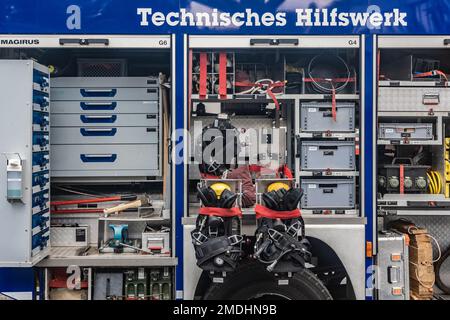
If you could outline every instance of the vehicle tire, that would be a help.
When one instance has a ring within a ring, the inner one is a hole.
[[[450,249],[449,249],[445,252],[444,252],[439,260],[435,265],[436,284],[440,290],[441,289],[445,294],[450,294],[450,285],[448,282],[448,277],[445,282],[441,274],[441,269],[444,265],[445,266],[442,271],[444,271],[444,272],[448,270],[448,261],[446,260],[450,259]]]
[[[289,285],[278,285],[278,279],[274,274],[267,271],[264,264],[255,261],[243,263],[233,272],[228,274],[224,280],[224,283],[212,283],[202,298],[206,300],[235,300],[268,299],[278,300],[282,299],[289,300],[332,300],[332,296],[320,280],[310,271],[305,269],[295,273],[293,277],[289,279]]]

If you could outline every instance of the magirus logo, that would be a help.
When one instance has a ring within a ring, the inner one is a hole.
[[[39,43],[39,39],[0,39],[0,45],[38,45]]]

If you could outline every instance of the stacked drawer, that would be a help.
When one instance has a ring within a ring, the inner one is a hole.
[[[60,77],[52,80],[52,137],[52,177],[119,177],[156,176],[160,175],[160,140],[161,136],[159,90],[157,78],[141,77]]]
[[[355,133],[355,114],[356,104],[352,102],[337,102],[335,107],[336,115],[333,119],[332,105],[331,101],[301,102],[300,115],[301,132],[311,134],[310,139],[301,139],[297,145],[300,152],[300,168],[301,176],[300,181],[304,194],[301,205],[302,209],[313,210],[313,213],[323,213],[329,210],[335,210],[336,213],[355,208],[355,171],[357,167],[355,138],[350,135]],[[346,137],[346,140],[341,140],[325,138],[323,134],[340,134]]]
[[[31,179],[32,191],[32,197],[31,201],[32,209],[32,246],[31,257],[36,255],[48,246],[50,232],[49,228],[50,220],[49,212],[50,190],[50,177],[49,173],[50,167],[50,139],[49,88],[49,76],[47,68],[36,64],[33,73],[33,99],[32,122],[32,175]]]

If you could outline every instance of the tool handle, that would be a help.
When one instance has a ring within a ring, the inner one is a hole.
[[[122,204],[119,205],[114,207],[108,208],[103,210],[103,213],[108,214],[112,213],[117,212],[123,211],[127,209],[136,208],[140,207],[142,205],[142,201],[140,200],[136,200],[134,201]]]

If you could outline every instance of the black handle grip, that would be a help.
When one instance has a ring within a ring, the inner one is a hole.
[[[444,39],[443,44],[445,45],[449,45],[450,43],[450,39]]]
[[[337,188],[337,184],[319,184],[319,188]]]
[[[289,45],[287,44],[293,45],[297,45],[299,44],[299,40],[297,39],[250,39],[250,45],[267,45],[276,46],[281,44],[282,45]]]
[[[62,38],[58,40],[60,45],[70,44],[87,45],[94,44],[98,44],[109,45],[109,39],[90,39],[72,38]]]

